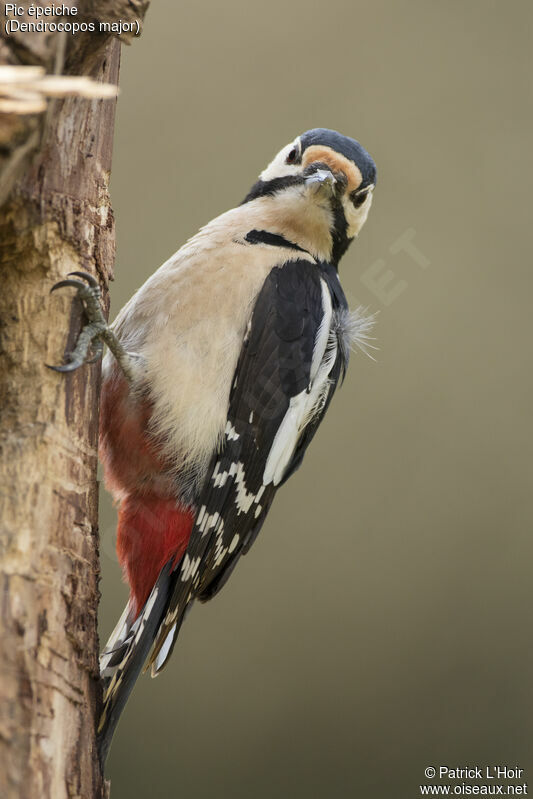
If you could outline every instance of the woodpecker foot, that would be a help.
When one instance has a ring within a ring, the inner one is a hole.
[[[90,274],[80,271],[76,271],[68,274],[85,280],[69,279],[60,281],[52,287],[51,292],[64,287],[73,287],[77,289],[77,295],[82,302],[88,322],[82,329],[79,335],[74,349],[70,354],[69,362],[60,366],[45,364],[49,368],[60,373],[71,372],[83,365],[95,363],[102,356],[104,342],[109,347],[126,377],[131,381],[133,376],[132,359],[109,326],[104,316],[101,306],[101,291],[97,280]]]

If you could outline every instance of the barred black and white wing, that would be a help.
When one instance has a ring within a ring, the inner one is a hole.
[[[301,260],[291,260],[272,270],[259,293],[234,377],[223,441],[212,461],[198,501],[198,510],[186,553],[178,569],[171,598],[150,658],[153,674],[160,670],[170,654],[185,610],[195,597],[204,602],[220,590],[242,554],[246,553],[255,539],[279,485],[297,468],[344,371],[348,355],[340,331],[342,315],[347,313],[347,305],[334,269]]]

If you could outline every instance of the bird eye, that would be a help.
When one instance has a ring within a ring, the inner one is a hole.
[[[352,192],[350,198],[355,208],[359,208],[365,201],[367,197],[367,193],[366,191],[362,193]]]
[[[296,147],[294,147],[289,153],[286,159],[286,163],[289,164],[293,164],[297,162],[298,158],[298,151]]]

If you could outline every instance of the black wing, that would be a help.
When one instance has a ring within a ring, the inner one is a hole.
[[[177,629],[188,604],[196,597],[204,601],[213,596],[227,580],[240,556],[248,550],[256,537],[279,485],[300,464],[305,450],[329,402],[344,367],[344,350],[337,346],[333,316],[340,303],[347,306],[336,277],[308,261],[294,260],[272,270],[259,293],[235,374],[230,399],[227,424],[220,450],[214,455],[198,503],[198,510],[186,553],[179,567],[179,572],[165,618],[160,628],[150,660],[156,673],[171,653]]]

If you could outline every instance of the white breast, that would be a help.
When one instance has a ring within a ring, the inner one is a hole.
[[[207,464],[221,437],[226,424],[230,390],[245,332],[258,293],[268,273],[280,260],[280,248],[259,245],[248,246],[238,243],[250,228],[250,223],[239,209],[234,209],[211,223],[192,239],[152,276],[121,311],[113,327],[127,349],[140,355],[144,364],[142,383],[149,386],[153,407],[152,424],[164,443],[165,452],[177,466],[202,470]],[[297,254],[299,258],[313,259],[302,252]]]

